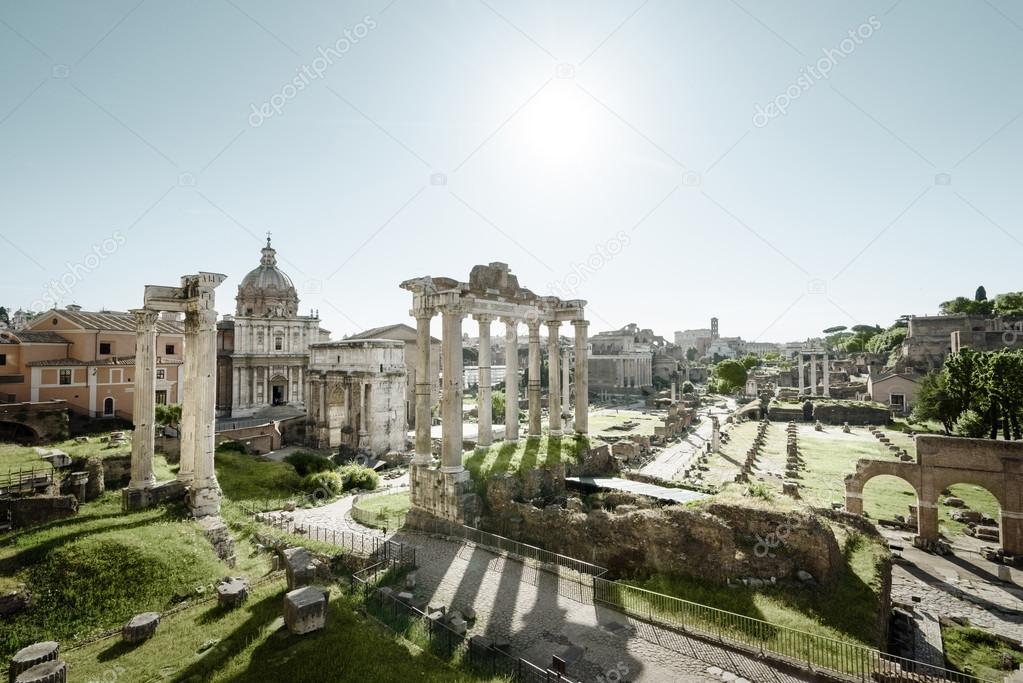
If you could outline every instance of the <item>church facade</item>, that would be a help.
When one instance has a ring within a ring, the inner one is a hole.
[[[276,254],[268,236],[266,245],[261,252],[260,264],[243,278],[238,288],[235,316],[226,316],[218,325],[218,350],[217,412],[220,416],[243,417],[253,415],[272,407],[289,406],[299,411],[305,408],[305,390],[311,344],[329,341],[330,333],[320,327],[320,319],[314,311],[307,316],[298,315],[298,294],[290,277],[278,268]]]

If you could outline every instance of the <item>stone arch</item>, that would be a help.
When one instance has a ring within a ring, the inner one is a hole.
[[[920,479],[918,468],[915,464],[892,461],[862,459],[857,462],[856,472],[845,477],[846,499],[846,509],[850,512],[856,514],[863,514],[863,490],[867,483],[876,477],[886,475],[895,477],[909,484],[913,489],[916,495],[918,504],[922,501],[922,483]]]
[[[5,421],[0,421],[0,441],[7,441],[27,445],[39,443],[40,439],[39,433],[32,427],[21,422]]]

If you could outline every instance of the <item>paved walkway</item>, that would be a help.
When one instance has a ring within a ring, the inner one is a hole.
[[[417,597],[446,604],[452,609],[474,608],[478,616],[469,633],[506,638],[512,643],[512,653],[538,665],[550,665],[553,655],[573,652],[578,657],[568,666],[568,674],[581,681],[611,680],[656,683],[672,681],[734,681],[783,682],[807,680],[782,673],[752,658],[628,618],[620,612],[592,604],[590,591],[580,584],[477,547],[417,533],[397,532],[386,536],[416,548],[417,568]],[[280,514],[302,524],[381,537],[383,532],[361,526],[351,518],[352,495],[321,507]],[[408,480],[399,479],[389,482],[400,486]]]
[[[681,441],[666,448],[656,455],[655,459],[640,469],[641,474],[654,476],[667,481],[672,481],[682,473],[688,466],[691,460],[699,454],[710,440],[712,435],[712,426],[711,415],[718,415],[724,428],[724,418],[731,413],[735,403],[729,398],[729,409],[722,409],[714,405],[702,408],[698,411],[701,418],[700,424]]]

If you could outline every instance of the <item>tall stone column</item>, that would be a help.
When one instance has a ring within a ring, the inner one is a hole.
[[[561,378],[560,365],[560,321],[552,320],[547,322],[548,332],[549,385],[548,397],[549,431],[551,436],[562,436]]]
[[[441,309],[443,322],[443,339],[444,377],[443,400],[442,455],[441,472],[456,473],[463,471],[462,458],[463,433],[462,410],[463,388],[462,337],[462,320],[464,312],[458,304],[448,304]]]
[[[187,312],[184,321],[184,362],[182,370],[184,388],[181,405],[180,458],[177,479],[188,486],[194,481],[196,430],[196,407],[199,401],[196,393],[199,389],[196,382],[196,365],[199,355],[197,350],[199,325],[198,314],[194,312]]]
[[[475,315],[479,325],[479,342],[478,365],[479,375],[478,412],[478,435],[477,442],[479,446],[486,447],[491,445],[493,441],[492,428],[492,391],[491,358],[491,327],[492,317],[485,315]]]
[[[588,340],[588,322],[584,320],[577,320],[572,322],[574,328],[575,362],[575,403],[574,424],[576,433],[582,435],[588,435],[588,354],[587,350]]]
[[[570,399],[570,392],[571,388],[570,381],[570,374],[571,356],[570,351],[567,347],[562,350],[562,375],[561,379],[562,401],[562,416],[565,420],[564,429],[566,431],[571,430],[571,425],[567,422],[570,418],[571,414],[570,408],[571,404]]]
[[[157,312],[144,309],[135,309],[131,311],[135,320],[137,338],[134,377],[133,417],[134,425],[129,489],[142,490],[152,488],[156,481],[153,466],[155,443],[154,424],[155,420],[156,332]]]
[[[828,353],[823,353],[823,397],[830,397],[830,362]]]
[[[816,352],[810,355],[811,360],[810,371],[810,387],[811,395],[815,397],[817,396],[818,377],[817,368],[817,361],[818,355]]]
[[[519,386],[518,363],[518,321],[513,318],[507,317],[502,319],[505,325],[505,392],[506,396],[505,405],[505,441],[516,441],[519,436]]]
[[[798,380],[799,396],[802,397],[805,391],[805,379],[804,354],[801,350],[799,353],[798,372],[799,375]]]
[[[370,402],[371,386],[368,382],[364,382],[359,385],[359,427],[358,431],[359,437],[359,446],[365,448],[368,444]]]
[[[530,438],[540,436],[542,428],[541,411],[541,365],[539,332],[541,323],[537,320],[528,320],[527,324],[528,332],[528,374],[527,389],[528,411],[528,434]]]
[[[417,329],[417,344],[415,390],[415,455],[411,464],[418,465],[430,465],[432,458],[431,451],[432,447],[431,430],[432,422],[431,403],[432,399],[431,352],[432,341],[430,327],[434,312],[424,310],[416,313]]]
[[[198,328],[196,351],[198,356],[195,368],[197,390],[194,396],[197,401],[196,409],[195,473],[193,485],[189,495],[190,506],[194,515],[200,517],[219,514],[221,494],[214,467],[216,364],[216,311],[207,309],[198,311]]]

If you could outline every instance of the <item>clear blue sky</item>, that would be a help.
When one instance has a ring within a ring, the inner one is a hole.
[[[316,308],[335,336],[407,318],[410,299],[397,283],[420,274],[466,277],[472,264],[504,260],[533,291],[586,298],[595,331],[635,321],[664,335],[720,317],[723,334],[778,341],[804,338],[834,324],[886,323],[902,313],[934,313],[937,302],[985,285],[990,293],[1022,289],[1023,225],[1023,3],[1008,1],[763,2],[714,0],[546,3],[502,0],[319,2],[125,0],[121,2],[0,2],[0,303],[16,308],[43,299],[53,279],[71,283],[62,303],[123,309],[139,305],[144,283],[173,284],[182,273],[206,270],[227,273],[218,308],[230,313],[239,279],[256,264],[268,229],[306,308]]]

